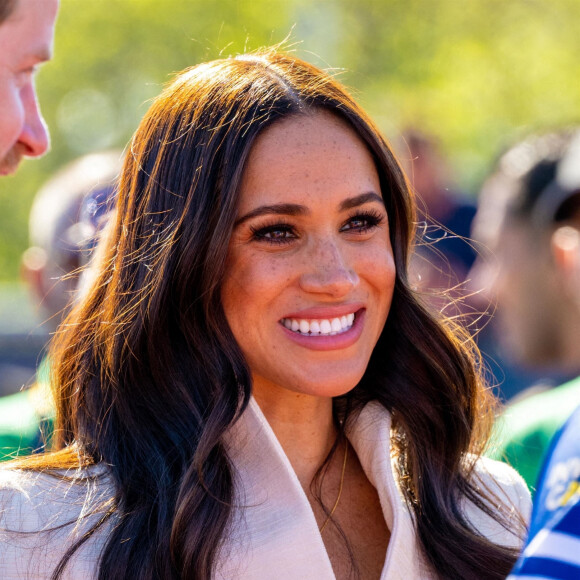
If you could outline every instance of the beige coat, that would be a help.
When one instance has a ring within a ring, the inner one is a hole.
[[[237,505],[246,506],[235,510],[230,534],[218,564],[217,579],[267,580],[271,578],[278,580],[334,580],[334,574],[308,500],[288,460],[256,402],[252,400],[242,419],[227,436],[226,442],[236,473]],[[0,527],[23,532],[19,534],[0,532],[0,577],[4,580],[47,579],[72,540],[94,523],[97,516],[86,518],[77,527],[67,526],[60,530],[39,534],[34,532],[77,519],[80,513],[86,513],[112,494],[105,467],[96,467],[92,474],[102,476],[93,483],[75,485],[43,475],[27,475],[4,468],[0,468],[0,505],[3,510]],[[377,489],[385,521],[392,532],[381,578],[385,580],[427,580],[432,577],[420,554],[411,514],[398,487],[391,459],[389,413],[378,404],[372,403],[365,407],[348,435],[368,478]],[[518,511],[528,518],[531,506],[530,495],[524,482],[514,470],[504,464],[481,458],[476,465],[476,477],[512,506],[514,526]],[[96,577],[97,560],[111,522],[88,541],[73,559],[64,577],[68,579],[88,580]],[[522,541],[471,504],[464,507],[468,518],[480,532],[496,543],[519,547]]]

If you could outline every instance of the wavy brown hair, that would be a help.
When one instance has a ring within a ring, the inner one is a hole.
[[[232,468],[222,441],[224,433],[245,409],[252,391],[250,372],[225,318],[220,297],[229,240],[236,218],[239,184],[249,152],[259,133],[279,120],[323,109],[344,119],[366,144],[375,161],[386,206],[397,273],[394,297],[388,319],[361,383],[337,404],[348,420],[369,400],[377,400],[394,414],[401,478],[424,554],[439,578],[501,579],[508,575],[516,554],[483,538],[465,519],[461,506],[467,498],[507,527],[503,514],[472,478],[466,460],[468,452],[479,454],[485,437],[484,421],[489,405],[469,340],[450,329],[450,321],[438,321],[422,306],[407,283],[407,263],[414,236],[414,203],[401,169],[376,127],[335,78],[296,58],[272,50],[203,64],[182,72],[153,103],[134,136],[128,151],[119,189],[117,213],[102,251],[101,270],[93,290],[71,314],[53,344],[57,452],[26,460],[25,468],[40,470],[105,463],[115,487],[107,517],[115,518],[99,563],[99,579],[212,578],[228,528],[234,496]],[[75,550],[73,546],[53,575],[58,578]]]

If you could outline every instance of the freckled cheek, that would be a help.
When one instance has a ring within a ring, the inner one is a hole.
[[[238,259],[234,256],[228,262],[226,282],[224,286],[227,294],[225,298],[229,303],[241,300],[248,309],[257,309],[262,312],[283,293],[285,288],[290,286],[295,275],[295,269],[287,261],[278,259],[274,256],[260,254],[252,255]]]
[[[396,276],[396,269],[393,256],[389,249],[382,247],[374,251],[370,251],[365,254],[365,257],[358,262],[358,274],[361,279],[365,281],[370,293],[370,296],[374,297],[375,302],[380,318],[386,318],[390,309]]]
[[[356,270],[360,277],[363,277],[373,284],[382,287],[393,287],[396,275],[396,269],[392,253],[389,249],[379,248],[374,250],[370,249],[356,260]]]

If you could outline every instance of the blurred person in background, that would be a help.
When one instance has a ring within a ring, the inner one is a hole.
[[[49,147],[49,138],[47,129],[38,106],[35,85],[35,75],[40,65],[52,58],[54,28],[58,6],[58,0],[0,0],[0,175],[5,175],[15,172],[23,157],[37,157],[43,155]]]
[[[497,338],[516,361],[525,366],[558,371],[572,377],[580,375],[580,256],[579,252],[580,204],[580,132],[570,130],[527,139],[512,148],[501,157],[496,172],[484,183],[473,231],[474,238],[489,248],[490,254],[479,257],[472,272],[473,288],[483,288],[497,304],[494,323]],[[551,439],[580,401],[580,379],[575,379],[556,388],[522,398],[509,405],[496,425],[494,434],[499,447],[491,453],[515,466],[532,488],[535,484],[544,455]]]
[[[435,138],[416,129],[408,129],[403,132],[401,151],[412,185],[418,196],[418,210],[417,246],[411,261],[411,278],[432,307],[442,311],[448,316],[456,316],[470,332],[476,341],[483,357],[496,395],[504,401],[545,376],[512,361],[497,344],[495,322],[488,310],[489,302],[484,301],[473,289],[469,277],[476,257],[482,250],[479,242],[471,238],[472,223],[476,213],[476,205],[471,199],[458,189],[454,182],[451,170]]]
[[[117,151],[87,155],[65,166],[40,189],[33,202],[29,222],[30,247],[24,252],[21,269],[23,278],[30,290],[32,299],[39,310],[43,325],[53,335],[77,289],[79,268],[86,264],[97,231],[114,194],[116,180],[120,170],[121,154]],[[0,461],[42,449],[46,437],[50,434],[53,415],[49,384],[49,358],[44,357],[38,369],[35,382],[31,388],[0,398]]]
[[[411,269],[422,292],[427,292],[434,306],[449,308],[449,289],[456,289],[451,294],[461,298],[462,286],[475,259],[475,251],[469,240],[472,221],[476,211],[476,205],[458,191],[453,182],[450,169],[435,138],[415,129],[406,129],[402,136],[401,156],[411,183],[418,196],[419,242],[411,264]],[[456,304],[461,312],[462,300]]]
[[[415,128],[409,128],[403,132],[401,140],[401,155],[408,173],[411,184],[418,195],[418,221],[416,249],[411,259],[410,270],[411,279],[431,307],[443,312],[447,316],[457,317],[473,336],[480,349],[496,395],[501,399],[505,400],[538,378],[533,372],[523,372],[520,366],[511,364],[496,345],[493,319],[487,311],[488,303],[483,304],[479,296],[472,291],[468,276],[480,247],[471,237],[472,223],[476,213],[476,204],[455,186],[450,166],[442,152],[436,138]]]

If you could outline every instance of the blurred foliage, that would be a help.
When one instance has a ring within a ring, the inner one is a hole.
[[[288,36],[295,52],[319,66],[335,69],[390,138],[396,141],[403,127],[414,126],[438,136],[464,191],[473,192],[500,149],[525,133],[579,121],[580,85],[576,80],[580,55],[580,2],[576,0],[327,0],[212,0],[62,0],[57,30],[55,59],[39,73],[38,86],[44,114],[52,132],[53,151],[40,161],[26,162],[16,177],[0,179],[0,281],[18,278],[18,262],[27,242],[27,215],[36,189],[56,168],[79,155],[111,146],[125,146],[151,98],[158,94],[171,73],[199,62],[280,42]]]

